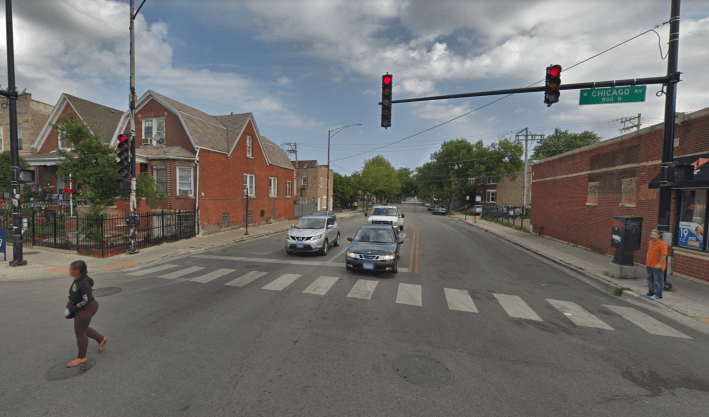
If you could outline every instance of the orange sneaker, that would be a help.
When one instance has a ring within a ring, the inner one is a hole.
[[[102,341],[100,343],[98,348],[98,352],[101,352],[104,348],[108,340],[107,336],[106,338],[105,336]]]
[[[68,369],[69,368],[77,366],[87,362],[88,358],[86,357],[84,358],[78,358],[74,360],[67,364]]]

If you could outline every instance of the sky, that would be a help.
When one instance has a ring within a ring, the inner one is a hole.
[[[213,115],[253,112],[261,134],[279,144],[297,142],[298,159],[327,162],[327,130],[356,123],[331,139],[331,168],[345,175],[361,169],[365,160],[381,153],[396,167],[416,168],[427,162],[443,141],[458,138],[491,143],[528,127],[532,133],[551,134],[556,127],[575,132],[593,130],[606,140],[619,135],[619,118],[641,114],[644,127],[663,122],[664,97],[655,96],[660,86],[648,86],[645,103],[579,106],[579,91],[562,91],[559,103],[547,108],[540,93],[514,95],[482,108],[500,97],[471,98],[393,105],[391,129],[380,128],[381,75],[392,73],[394,99],[530,86],[544,78],[546,66],[557,63],[565,69],[660,24],[660,28],[562,73],[562,84],[666,75],[669,28],[670,0],[623,2],[599,0],[527,1],[264,0],[250,1],[206,0],[147,0],[136,21],[136,88],[139,96],[150,89]],[[129,79],[129,0],[15,0],[13,4],[17,85],[38,100],[54,105],[64,92],[122,110],[127,110]],[[678,112],[692,112],[709,106],[709,47],[709,4],[704,0],[683,0],[678,61],[683,80],[678,87]],[[0,39],[0,74],[7,74],[5,36]],[[471,111],[465,116],[425,132],[418,133]]]

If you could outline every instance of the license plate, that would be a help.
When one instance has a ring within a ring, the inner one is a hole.
[[[297,244],[297,248],[304,248],[304,244]]]
[[[364,263],[363,266],[364,269],[374,269],[374,264],[372,263]]]

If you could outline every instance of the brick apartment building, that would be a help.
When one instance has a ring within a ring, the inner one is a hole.
[[[524,178],[523,171],[520,171],[505,175],[497,182],[496,190],[496,204],[503,206],[523,206],[525,200],[523,199],[524,189]],[[528,206],[531,200],[530,196],[531,192],[532,167],[530,162],[529,167],[527,194],[526,202]]]
[[[330,183],[329,195],[327,192],[327,183],[328,169],[326,165],[318,165],[317,160],[307,160],[303,161],[292,162],[293,167],[296,168],[296,188],[294,197],[294,201],[298,204],[316,204],[318,210],[332,210],[333,180],[333,170],[329,169]]]
[[[497,188],[498,186],[494,178],[488,177],[471,177],[467,179],[469,185],[474,185],[479,180],[476,189],[476,195],[481,197],[481,203],[485,205],[497,205]]]
[[[33,100],[30,93],[19,94],[17,101],[17,122],[19,153],[23,158],[32,154],[31,146],[37,136],[54,108],[54,106]],[[9,108],[5,106],[0,111],[0,152],[10,150],[9,113]],[[8,99],[2,98],[0,102],[6,103]]]
[[[586,247],[598,252],[612,254],[611,240],[612,217],[622,215],[644,217],[642,234],[643,246],[635,255],[635,261],[644,265],[650,230],[656,227],[658,218],[659,180],[664,125],[658,124],[609,140],[535,162],[533,170],[531,222],[534,232]],[[671,266],[673,273],[709,281],[709,253],[707,249],[707,192],[709,188],[709,107],[689,114],[677,114],[674,148],[674,161],[695,166],[693,180],[677,183],[673,190],[671,231],[674,239]]]

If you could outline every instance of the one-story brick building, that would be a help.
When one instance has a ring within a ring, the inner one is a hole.
[[[662,154],[663,124],[647,127],[631,133],[536,162],[533,167],[531,224],[534,232],[589,248],[602,253],[612,254],[611,233],[613,216],[641,216],[644,220],[642,234],[643,246],[635,255],[635,261],[644,265],[650,231],[657,226],[659,193],[658,188]],[[709,108],[690,113],[677,115],[674,148],[675,161],[695,166],[694,179],[676,184],[673,188],[673,204],[671,230],[673,234],[673,255],[671,266],[673,273],[709,281],[709,255],[706,230],[709,181]]]

